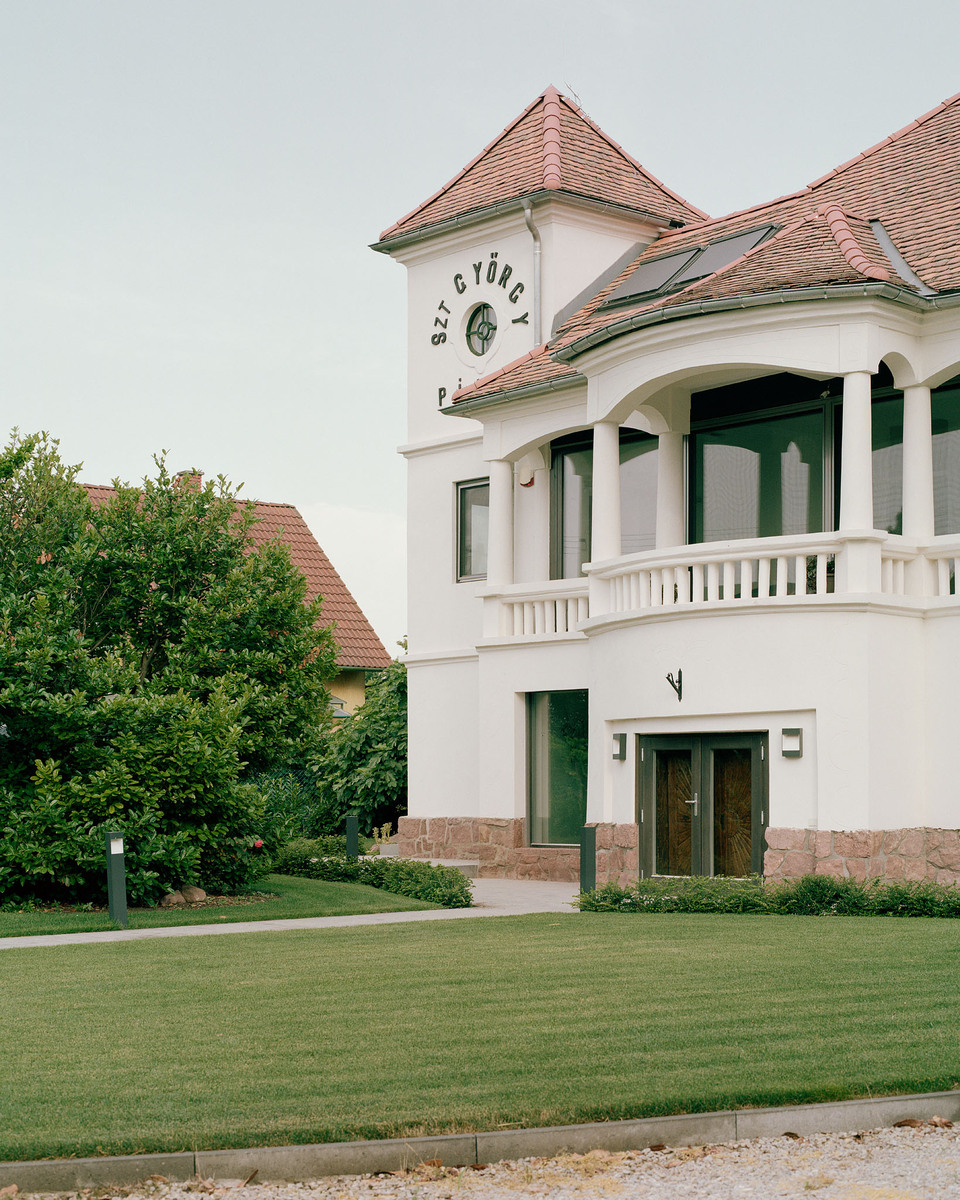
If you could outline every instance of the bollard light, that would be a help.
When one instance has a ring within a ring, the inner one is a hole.
[[[346,853],[347,857],[357,859],[359,852],[358,816],[354,814],[346,816]]]
[[[117,831],[106,831],[105,838],[109,910],[111,919],[117,924],[124,928],[128,927],[123,834]]]

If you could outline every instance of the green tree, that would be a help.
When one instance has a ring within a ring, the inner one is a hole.
[[[159,460],[157,477],[136,488],[119,485],[110,501],[94,507],[49,437],[15,437],[0,455],[0,841],[0,896],[92,899],[102,887],[102,852],[97,842],[105,823],[137,830],[142,853],[133,887],[140,899],[152,899],[174,884],[199,881],[209,888],[241,888],[254,874],[260,805],[256,790],[243,780],[248,772],[304,759],[328,721],[329,701],[324,682],[335,670],[335,647],[328,629],[318,628],[319,601],[305,602],[305,581],[282,544],[255,547],[248,534],[253,517],[222,478],[201,487],[171,477]]]
[[[318,829],[321,833],[341,831],[346,813],[357,812],[361,830],[369,835],[373,828],[389,822],[395,829],[398,817],[405,814],[407,806],[407,699],[406,670],[403,662],[395,661],[368,681],[364,702],[349,721],[342,721],[328,735],[322,752],[314,758],[312,765],[319,779],[328,828]]]

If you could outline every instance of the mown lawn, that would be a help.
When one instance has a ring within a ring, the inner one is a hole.
[[[326,882],[271,874],[258,885],[259,891],[274,893],[270,898],[251,903],[191,908],[156,909],[129,909],[130,929],[202,924],[432,909],[440,906],[411,899],[359,884]],[[99,931],[117,928],[107,913],[47,912],[0,912],[0,937]]]
[[[960,1083],[960,921],[691,915],[545,914],[531,916],[0,951],[0,1018],[6,1035],[0,1081],[0,1156],[7,1159],[305,1142],[560,1123],[947,1088]]]

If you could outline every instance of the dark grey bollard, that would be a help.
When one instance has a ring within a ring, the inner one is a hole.
[[[580,891],[593,891],[596,887],[596,826],[585,825],[581,830],[580,841]]]

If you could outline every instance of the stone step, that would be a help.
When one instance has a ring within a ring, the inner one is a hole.
[[[455,868],[468,878],[472,879],[478,877],[479,864],[479,860],[466,860],[431,858],[427,859],[421,858],[412,858],[412,861],[424,861],[428,862],[432,865],[437,865]]]

